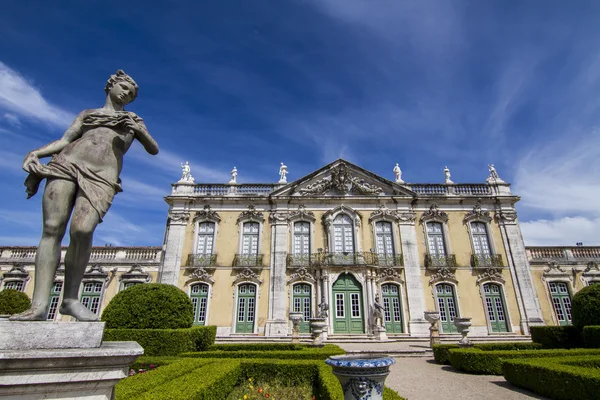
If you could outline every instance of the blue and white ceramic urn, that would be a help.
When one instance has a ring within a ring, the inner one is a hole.
[[[381,400],[383,396],[384,383],[389,373],[389,367],[396,362],[392,357],[380,354],[364,354],[360,355],[353,355],[333,356],[324,361],[333,368],[333,372],[341,383],[344,394],[344,400]]]

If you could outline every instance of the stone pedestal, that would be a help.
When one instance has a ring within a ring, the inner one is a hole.
[[[439,312],[435,311],[425,311],[424,314],[425,319],[431,324],[430,329],[429,327],[430,333],[430,346],[432,349],[434,344],[439,344],[440,342],[439,330],[438,325],[438,321],[440,320],[440,316]]]
[[[310,326],[313,338],[312,346],[319,347],[324,346],[323,341],[322,334],[324,329],[326,325],[326,318],[311,318],[310,321]]]
[[[293,325],[292,334],[292,343],[299,343],[299,324],[303,318],[303,314],[300,312],[291,312],[289,313],[290,321],[291,319]]]
[[[118,381],[128,376],[129,367],[137,357],[143,354],[143,349],[135,342],[101,342],[104,324],[97,322],[92,323],[78,322],[67,323],[51,322],[19,322],[1,321],[0,329],[0,397],[25,400],[50,399],[66,399],[109,400],[113,399],[113,390]]]
[[[374,329],[374,335],[376,340],[383,341],[387,341],[388,339],[387,335],[386,328],[381,326],[376,326]]]

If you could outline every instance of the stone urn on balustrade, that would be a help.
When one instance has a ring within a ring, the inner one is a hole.
[[[327,325],[326,318],[312,318],[309,320],[313,341],[312,346],[320,347],[324,346],[323,341],[321,336],[326,325]]]
[[[429,332],[430,330],[430,347],[433,347],[434,344],[438,344],[440,343],[438,323],[440,319],[440,313],[436,311],[425,311],[424,316],[425,320],[430,323]]]
[[[299,325],[302,320],[303,316],[303,312],[289,312],[289,317],[291,321],[293,326],[292,333],[292,343],[299,343]]]
[[[455,317],[453,323],[457,327],[458,331],[462,336],[458,343],[459,347],[472,347],[473,345],[467,336],[469,332],[469,328],[472,326],[471,319],[473,318],[467,317]]]
[[[389,374],[389,369],[391,365],[395,363],[394,359],[386,355],[365,353],[361,355],[351,355],[333,356],[324,361],[333,368],[333,372],[340,382],[344,395],[344,400],[382,400],[385,380]]]

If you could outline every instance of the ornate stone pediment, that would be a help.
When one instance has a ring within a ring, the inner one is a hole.
[[[511,225],[512,224],[516,224],[517,217],[517,213],[514,211],[497,211],[495,214],[495,218],[497,222]]]
[[[313,212],[311,211],[306,210],[306,207],[302,204],[300,204],[297,210],[293,211],[290,212],[288,218],[289,221],[294,220],[304,220],[315,221],[315,217]]]
[[[249,206],[248,204],[248,210],[241,213],[240,214],[237,220],[237,223],[240,223],[242,221],[249,221],[264,222],[265,218],[263,213],[256,210],[256,208],[254,204],[250,204]]]
[[[196,213],[196,215],[194,218],[194,222],[197,221],[207,220],[219,223],[221,219],[218,213],[212,210],[210,205],[205,205],[203,210]]]
[[[349,215],[353,218],[355,226],[359,227],[361,226],[362,216],[358,211],[356,211],[349,207],[342,205],[337,207],[324,213],[322,217],[322,222],[326,229],[329,229],[335,218],[339,213],[345,213]]]
[[[108,280],[108,273],[105,272],[102,266],[98,264],[93,264],[95,265],[90,266],[83,276],[83,280]]]
[[[189,220],[190,216],[190,212],[182,212],[170,211],[168,214],[168,218],[170,223],[182,224],[186,224]]]
[[[388,209],[386,205],[383,204],[378,207],[380,208],[374,212],[373,212],[369,218],[369,222],[371,223],[375,220],[382,219],[397,221],[399,220],[398,213],[397,211]]]
[[[593,282],[597,282],[600,281],[600,268],[597,262],[590,261],[586,266],[582,274],[581,278],[586,285],[588,285]]]
[[[466,214],[463,220],[466,223],[472,221],[477,221],[477,220],[481,221],[490,222],[492,218],[489,211],[482,209],[481,205],[481,201],[478,201],[474,206],[472,210]]]
[[[505,280],[502,275],[501,270],[502,269],[490,267],[485,269],[482,273],[478,274],[477,279],[477,286],[484,282],[494,282],[505,283]]]
[[[424,212],[420,219],[420,223],[426,222],[432,220],[438,220],[446,222],[448,221],[448,215],[446,212],[439,210],[437,203],[433,203],[430,207],[429,210]]]
[[[377,272],[377,283],[379,283],[391,281],[403,284],[404,282],[400,275],[401,269],[397,268],[393,268],[389,267],[390,268],[384,268]]]
[[[141,266],[136,264],[131,267],[129,271],[121,275],[119,279],[121,281],[141,281],[150,282],[151,279],[148,273],[143,270]]]
[[[245,268],[239,272],[236,277],[232,284],[234,286],[242,282],[251,282],[255,283],[259,285],[262,284],[262,280],[260,279],[259,275],[250,268]]]
[[[296,272],[290,275],[290,279],[287,281],[288,285],[299,281],[303,281],[308,282],[315,283],[316,281],[313,275],[309,272],[307,268],[301,267],[296,270]]]
[[[202,267],[197,267],[192,270],[192,271],[189,276],[190,280],[196,281],[200,281],[205,282],[210,284],[214,284],[214,280],[211,273],[204,268]]]
[[[432,273],[430,279],[429,284],[431,285],[440,282],[448,281],[452,282],[457,283],[458,281],[455,274],[454,275],[453,269],[446,267],[442,267],[435,270],[435,273]]]
[[[3,274],[3,280],[10,279],[17,280],[15,279],[24,280],[28,280],[30,277],[29,273],[26,271],[23,265],[15,264],[14,264],[10,271],[8,271]]]
[[[271,195],[274,197],[285,196],[297,196],[301,197],[322,196],[348,196],[352,195],[359,196],[398,195],[415,196],[414,192],[411,191],[405,187],[383,178],[346,161],[340,159],[315,172],[300,179],[276,191]]]

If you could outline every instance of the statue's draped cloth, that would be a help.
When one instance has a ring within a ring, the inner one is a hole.
[[[95,172],[90,170],[84,165],[76,165],[66,160],[59,154],[55,154],[47,165],[41,164],[29,164],[29,170],[30,174],[25,181],[26,190],[30,197],[35,194],[40,183],[45,178],[55,178],[68,180],[77,183],[79,189],[88,200],[97,212],[101,222],[111,205],[114,197],[117,193],[123,191],[119,182],[112,182],[107,180]]]

